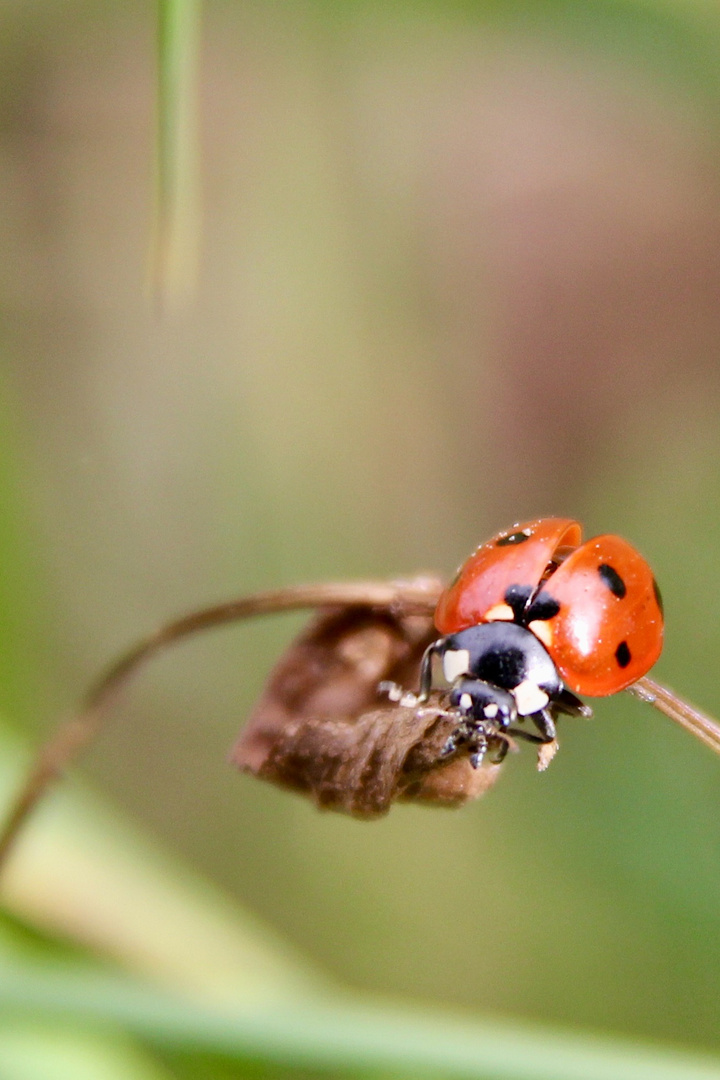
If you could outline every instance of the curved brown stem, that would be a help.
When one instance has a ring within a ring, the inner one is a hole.
[[[709,716],[682,699],[672,691],[646,676],[627,688],[628,692],[646,702],[679,724],[717,753],[720,754],[720,725]]]
[[[198,632],[264,614],[307,608],[345,606],[369,607],[404,614],[431,614],[436,604],[441,586],[438,580],[429,576],[394,582],[373,582],[326,583],[292,587],[259,593],[196,611],[170,622],[134,645],[106,670],[90,688],[76,713],[60,725],[38,752],[12,805],[0,834],[0,868],[4,864],[19,833],[32,811],[52,785],[98,733],[110,708],[143,665],[168,646]]]
[[[11,806],[5,823],[0,832],[0,869],[5,862],[18,835],[32,811],[52,785],[98,733],[110,708],[142,666],[168,646],[198,632],[264,614],[308,608],[339,607],[367,607],[407,615],[431,615],[442,587],[438,579],[427,576],[393,582],[324,583],[262,592],[193,612],[167,624],[137,643],[119,658],[89,689],[76,714],[62,723],[41,748]],[[629,688],[629,692],[650,704],[685,728],[720,755],[720,724],[646,676]]]

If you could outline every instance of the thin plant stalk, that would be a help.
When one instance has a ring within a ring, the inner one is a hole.
[[[298,586],[258,593],[196,611],[172,621],[139,641],[118,658],[88,690],[77,712],[63,721],[39,750],[12,804],[4,825],[0,831],[0,868],[3,866],[20,831],[33,810],[49,789],[100,731],[102,723],[122,692],[145,664],[169,646],[196,633],[260,615],[309,608],[367,606],[404,614],[431,614],[437,602],[439,583],[433,578],[418,578],[404,582],[355,582]]]
[[[197,75],[201,0],[158,0],[158,29],[155,182],[156,187],[154,231],[150,256],[150,285],[152,296],[160,309],[178,300],[192,288],[195,281],[199,225],[198,194],[198,164]]]
[[[672,691],[649,677],[645,676],[628,688],[628,692],[651,705],[683,727],[716,753],[720,754],[720,725],[711,717],[682,699]]]

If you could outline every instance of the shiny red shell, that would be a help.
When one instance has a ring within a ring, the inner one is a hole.
[[[439,600],[435,615],[436,628],[445,636],[484,622],[514,618],[505,596],[513,586],[532,590],[533,600],[546,602],[540,606],[540,615],[556,609],[550,616],[526,623],[545,645],[567,687],[577,695],[606,696],[627,687],[647,672],[660,655],[663,639],[663,618],[660,596],[651,569],[640,554],[622,538],[607,534],[582,543],[582,529],[577,521],[549,517],[517,525],[486,542],[470,556]]]

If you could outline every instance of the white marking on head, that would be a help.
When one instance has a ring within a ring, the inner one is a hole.
[[[548,648],[552,647],[553,639],[553,629],[551,623],[547,620],[534,620],[528,624],[528,629]]]
[[[472,708],[473,703],[471,695],[468,693],[463,693],[460,697],[460,705],[462,709],[469,712]]]
[[[483,713],[486,718],[491,719],[495,718],[498,713],[498,706],[495,702],[491,702],[486,705],[483,710]]]
[[[507,604],[501,603],[494,606],[487,611],[484,616],[485,621],[513,621],[514,615],[512,608]]]
[[[518,714],[523,716],[528,715],[541,710],[548,704],[549,698],[547,694],[536,684],[528,680],[524,680],[511,691],[517,704]]]
[[[448,683],[454,683],[456,679],[460,676],[468,674],[470,661],[470,655],[468,650],[453,650],[444,652],[443,661],[443,673]]]

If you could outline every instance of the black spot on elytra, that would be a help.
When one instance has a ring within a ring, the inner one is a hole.
[[[524,620],[524,614],[533,592],[533,586],[511,585],[506,590],[504,597],[505,603],[512,609],[515,622],[520,622]]]
[[[560,603],[547,592],[541,591],[537,595],[527,611],[525,616],[527,623],[538,620],[545,621],[553,618],[560,612]]]
[[[653,576],[653,589],[656,601],[661,614],[664,615],[664,608],[662,596],[658,584]]]
[[[516,545],[520,544],[526,541],[530,538],[530,534],[523,531],[518,531],[502,537],[496,541],[496,546],[502,547]]]
[[[615,596],[621,599],[625,597],[627,590],[624,580],[614,568],[608,564],[602,564],[597,568],[601,578],[606,585]]]
[[[616,660],[621,668],[626,668],[629,664],[631,660],[631,653],[626,641],[622,641],[618,646],[615,651]]]

